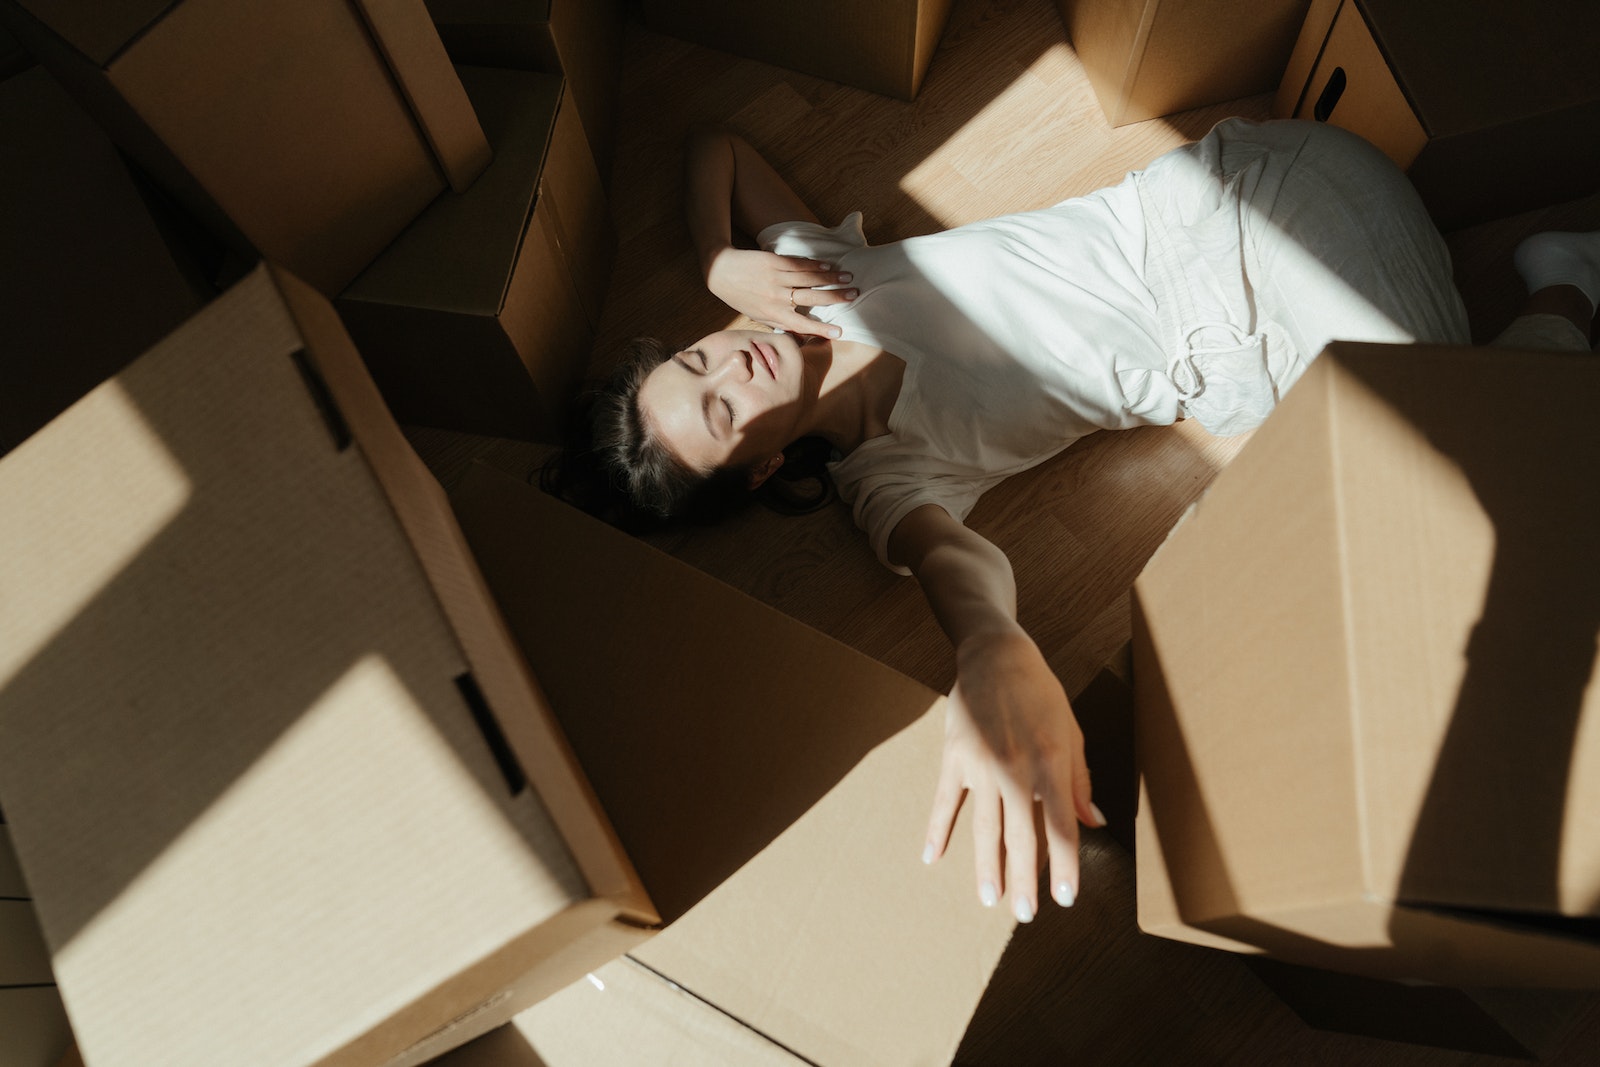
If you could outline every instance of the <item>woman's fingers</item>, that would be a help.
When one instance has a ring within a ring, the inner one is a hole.
[[[859,294],[857,289],[824,289],[804,287],[798,287],[791,290],[792,302],[798,307],[811,307],[850,302]]]
[[[1000,794],[991,784],[986,788],[975,787],[970,791],[973,805],[973,829],[975,852],[975,869],[979,898],[984,906],[991,907],[997,904],[1004,889],[1000,866],[1002,818]]]
[[[1043,809],[1049,868],[1049,891],[1053,899],[1062,906],[1071,906],[1077,898],[1080,885],[1079,832],[1071,793],[1057,782],[1046,785],[1041,798]]]
[[[961,803],[964,791],[959,768],[953,759],[946,757],[933,802],[926,834],[922,862],[931,864],[942,856],[948,844]]]
[[[1007,789],[1002,796],[1005,843],[1006,883],[1013,913],[1020,922],[1031,922],[1037,912],[1037,847],[1034,825],[1032,796],[1023,789],[1013,787]]]

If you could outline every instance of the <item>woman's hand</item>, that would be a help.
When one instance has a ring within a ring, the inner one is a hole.
[[[803,258],[782,256],[764,251],[729,247],[713,252],[704,267],[707,288],[731,308],[760,323],[796,334],[839,337],[840,329],[820,323],[804,314],[809,307],[850,302],[858,293],[853,289],[820,289],[816,286],[848,284],[851,274],[834,271],[830,264]]]
[[[930,863],[943,854],[964,795],[972,804],[978,894],[989,907],[1008,894],[1016,918],[1027,923],[1037,914],[1037,849],[1034,802],[1042,804],[1052,896],[1065,907],[1073,903],[1079,888],[1078,821],[1097,828],[1105,823],[1093,801],[1082,736],[1062,686],[1030,638],[1019,630],[981,635],[962,642],[957,651],[958,680],[948,700],[943,766],[929,821],[924,859]]]

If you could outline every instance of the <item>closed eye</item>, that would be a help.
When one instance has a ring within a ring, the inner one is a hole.
[[[737,420],[737,413],[731,402],[726,397],[722,398],[723,404],[728,414],[729,428],[731,431]]]

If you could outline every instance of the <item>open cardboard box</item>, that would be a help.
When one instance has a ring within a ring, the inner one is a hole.
[[[1600,36],[1600,4],[1529,4],[1514,0],[1475,0],[1468,10],[1451,0],[1314,0],[1279,87],[1273,114],[1327,121],[1365,136],[1405,169],[1437,222],[1448,229],[1545,206],[1593,193],[1600,154],[1600,68],[1592,60]]]
[[[6,164],[0,168],[0,320],[5,322],[5,355],[0,370],[0,456],[200,309],[204,291],[165,244],[116,148],[45,70],[36,67],[0,82],[0,139],[7,147]]]
[[[1171,0],[1056,0],[1076,55],[1081,60],[1109,124],[1115,127],[1263,92],[1278,86],[1302,25],[1309,0],[1259,0],[1250,4],[1226,0],[1199,2]]]
[[[0,799],[85,1059],[96,1065],[411,1064],[460,1042],[635,944],[657,917],[489,600],[439,488],[400,435],[327,301],[293,277],[264,266],[1,460],[0,570]]]
[[[1426,980],[1454,986],[1600,987],[1600,678],[1595,670],[1600,614],[1600,448],[1591,417],[1600,401],[1600,362],[1585,354],[1338,343],[1326,350],[1155,555],[1135,584],[1134,673],[1142,792],[1137,832],[1140,927],[1150,933],[1374,978]]]
[[[459,73],[497,155],[494,162],[468,191],[440,195],[339,297],[338,308],[396,417],[404,423],[522,439],[559,441],[561,413],[587,362],[609,279],[615,242],[605,195],[577,114],[558,75],[463,66]]]
[[[421,0],[271,0],[131,0],[111,6],[91,0],[3,0],[0,18],[135,160],[218,234],[291,270],[329,296],[339,291],[443,189],[468,187],[490,160],[489,148]]]

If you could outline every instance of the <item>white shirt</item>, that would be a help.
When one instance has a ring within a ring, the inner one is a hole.
[[[763,247],[780,254],[822,259],[851,274],[860,294],[854,302],[813,308],[813,318],[841,327],[843,339],[875,345],[905,360],[906,368],[887,434],[870,439],[830,468],[840,493],[886,566],[888,537],[901,519],[921,504],[936,503],[963,521],[982,493],[1007,476],[1036,465],[1097,429],[1173,423],[1180,415],[1179,394],[1168,376],[1154,297],[1143,276],[1146,225],[1132,178],[1118,186],[1045,208],[879,246],[866,245],[858,212],[833,228],[798,221],[770,226],[757,238]]]

